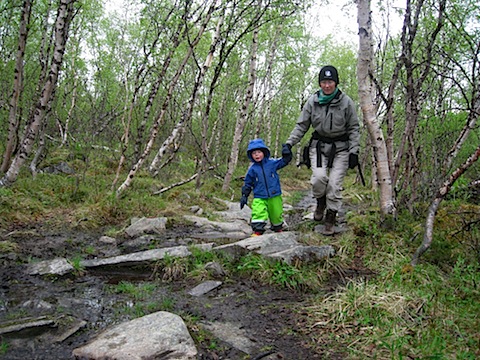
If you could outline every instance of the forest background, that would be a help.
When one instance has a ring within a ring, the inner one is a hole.
[[[378,1],[373,18],[370,0],[344,4],[343,11],[356,19],[358,31],[338,38],[339,27],[322,25],[322,6],[328,2],[269,0],[127,1],[117,11],[107,11],[102,2],[85,0],[1,1],[0,6],[0,54],[2,58],[0,78],[0,185],[1,227],[6,231],[19,224],[56,219],[87,227],[117,225],[134,215],[155,216],[171,208],[182,192],[189,192],[201,202],[210,196],[238,199],[240,179],[248,165],[245,150],[249,139],[263,137],[276,157],[301,111],[302,103],[318,88],[317,75],[321,65],[334,64],[340,72],[340,88],[356,101],[362,125],[361,167],[367,178],[367,188],[360,187],[356,178],[349,183],[355,191],[354,199],[371,205],[368,215],[356,220],[363,237],[375,242],[392,245],[392,230],[397,246],[388,249],[401,257],[387,262],[390,272],[422,282],[429,276],[444,280],[443,275],[457,268],[462,282],[453,286],[465,299],[478,294],[480,249],[478,195],[480,172],[477,161],[480,154],[478,117],[480,113],[480,4],[472,0],[406,1],[399,6],[389,1]],[[462,326],[444,313],[458,338],[446,340],[448,331],[432,334],[431,344],[441,341],[442,345],[424,350],[465,358],[478,353],[479,337],[467,333],[480,326],[469,314],[479,312],[465,305],[454,316],[462,319]],[[63,161],[76,172],[61,179],[43,170]],[[291,186],[309,177],[293,166],[281,178]],[[433,246],[431,257],[421,270],[414,268],[423,254]],[[312,21],[311,10],[315,5],[318,17]],[[392,28],[393,19],[400,19],[401,26]],[[432,304],[433,294],[420,304]],[[455,349],[461,339],[461,350]]]

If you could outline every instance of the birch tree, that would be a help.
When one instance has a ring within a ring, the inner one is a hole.
[[[54,48],[49,73],[43,86],[40,99],[38,100],[35,111],[30,119],[28,124],[18,152],[12,162],[7,172],[0,181],[0,186],[8,186],[15,182],[21,169],[32,150],[37,133],[42,124],[46,113],[49,108],[62,64],[68,35],[69,27],[74,15],[74,4],[76,0],[61,0],[59,5],[55,23],[54,38]]]
[[[117,189],[116,194],[118,196],[126,189],[130,186],[137,172],[142,166],[150,153],[152,149],[160,127],[163,121],[166,111],[171,99],[179,78],[183,71],[188,61],[192,55],[195,47],[199,42],[204,33],[206,27],[210,20],[212,14],[215,9],[214,4],[212,4],[209,9],[199,30],[192,42],[190,43],[182,61],[169,85],[160,113],[156,118],[150,133],[150,137],[141,156],[140,157],[130,170],[127,177],[121,185]]]
[[[357,5],[358,13],[359,35],[359,47],[357,69],[359,100],[363,115],[363,121],[365,122],[372,144],[374,165],[380,196],[380,211],[383,216],[390,215],[394,215],[396,211],[394,200],[393,188],[386,145],[384,138],[383,132],[376,116],[376,107],[373,101],[373,88],[371,79],[373,64],[373,44],[371,24],[371,19],[370,0],[358,0]]]
[[[24,57],[30,23],[32,5],[30,0],[25,0],[23,4],[19,28],[19,33],[18,46],[15,64],[15,75],[9,109],[8,124],[9,124],[7,140],[2,164],[0,168],[0,172],[5,173],[10,165],[12,156],[18,143],[18,132],[20,120],[19,119],[18,109],[20,97],[22,90],[22,83],[24,75]]]

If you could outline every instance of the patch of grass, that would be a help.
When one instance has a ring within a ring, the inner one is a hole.
[[[257,254],[250,253],[241,258],[239,263],[237,266],[237,270],[240,274],[244,274],[263,282],[272,285],[281,286],[279,287],[295,290],[315,290],[320,284],[319,278],[316,272],[311,270],[308,266],[303,266],[299,268],[289,265],[281,261],[271,261],[262,256]]]
[[[19,248],[17,243],[12,242],[8,241],[0,241],[0,253],[6,254],[7,253],[13,253],[17,252]]]
[[[129,297],[135,300],[142,300],[148,298],[156,288],[156,285],[153,283],[141,283],[137,284],[127,281],[122,281],[115,285],[111,286],[106,290],[118,294],[125,294]]]
[[[70,265],[71,264],[75,271],[79,273],[83,272],[84,268],[82,265],[83,257],[79,255],[74,255],[69,261]]]
[[[9,346],[9,345],[6,341],[2,340],[1,342],[0,340],[0,355],[4,355],[8,352]]]

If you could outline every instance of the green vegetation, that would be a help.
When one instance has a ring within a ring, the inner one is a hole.
[[[9,347],[8,343],[2,340],[1,342],[0,340],[0,355],[3,355],[7,353]]]

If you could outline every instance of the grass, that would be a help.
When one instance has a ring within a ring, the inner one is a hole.
[[[250,277],[260,282],[311,294],[310,302],[303,302],[298,314],[309,321],[304,330],[312,346],[324,352],[333,351],[343,355],[343,359],[445,359],[466,360],[480,358],[480,300],[480,269],[479,260],[480,240],[479,207],[455,193],[450,200],[443,201],[436,217],[433,244],[415,268],[409,266],[411,256],[422,241],[426,204],[416,204],[413,214],[402,210],[392,228],[381,227],[376,194],[368,188],[355,183],[354,174],[350,173],[345,182],[344,198],[350,207],[345,215],[350,231],[327,240],[314,232],[314,224],[307,221],[296,227],[302,242],[311,245],[332,244],[336,250],[336,257],[311,265],[298,267],[276,262],[251,254],[236,260],[221,257],[217,254],[193,249],[190,258],[166,258],[156,265],[157,280],[168,281],[184,278],[203,280],[212,276],[204,269],[207,262],[218,262],[225,269],[227,279],[236,275]],[[52,227],[63,227],[66,223],[77,229],[105,227],[105,235],[116,236],[132,217],[151,217],[164,216],[177,219],[193,205],[200,204],[208,218],[223,206],[219,199],[238,201],[242,182],[234,182],[226,195],[217,190],[223,185],[219,178],[204,176],[202,190],[197,192],[193,182],[160,195],[151,195],[157,190],[192,172],[185,163],[178,171],[164,174],[160,180],[140,171],[131,188],[118,199],[111,191],[115,168],[92,162],[89,169],[77,164],[77,175],[39,175],[33,182],[29,174],[23,173],[12,187],[0,189],[0,227],[5,235],[21,229],[34,229],[36,224],[45,224]],[[138,284],[123,282],[108,289],[119,296],[116,311],[134,317],[160,310],[171,311],[176,304],[168,297],[155,296],[155,282]],[[292,166],[281,170],[284,203],[295,204],[309,187],[309,170]],[[0,241],[0,254],[20,251],[15,236]],[[195,329],[195,336],[200,341],[215,347],[215,340],[205,333]],[[371,276],[346,276],[346,270],[368,269]],[[319,291],[336,277],[342,279],[327,295]],[[198,319],[182,313],[192,330]],[[80,256],[70,260],[79,272]],[[86,255],[95,254],[95,249],[88,246],[83,249]],[[6,350],[7,344],[0,343],[0,353]]]

